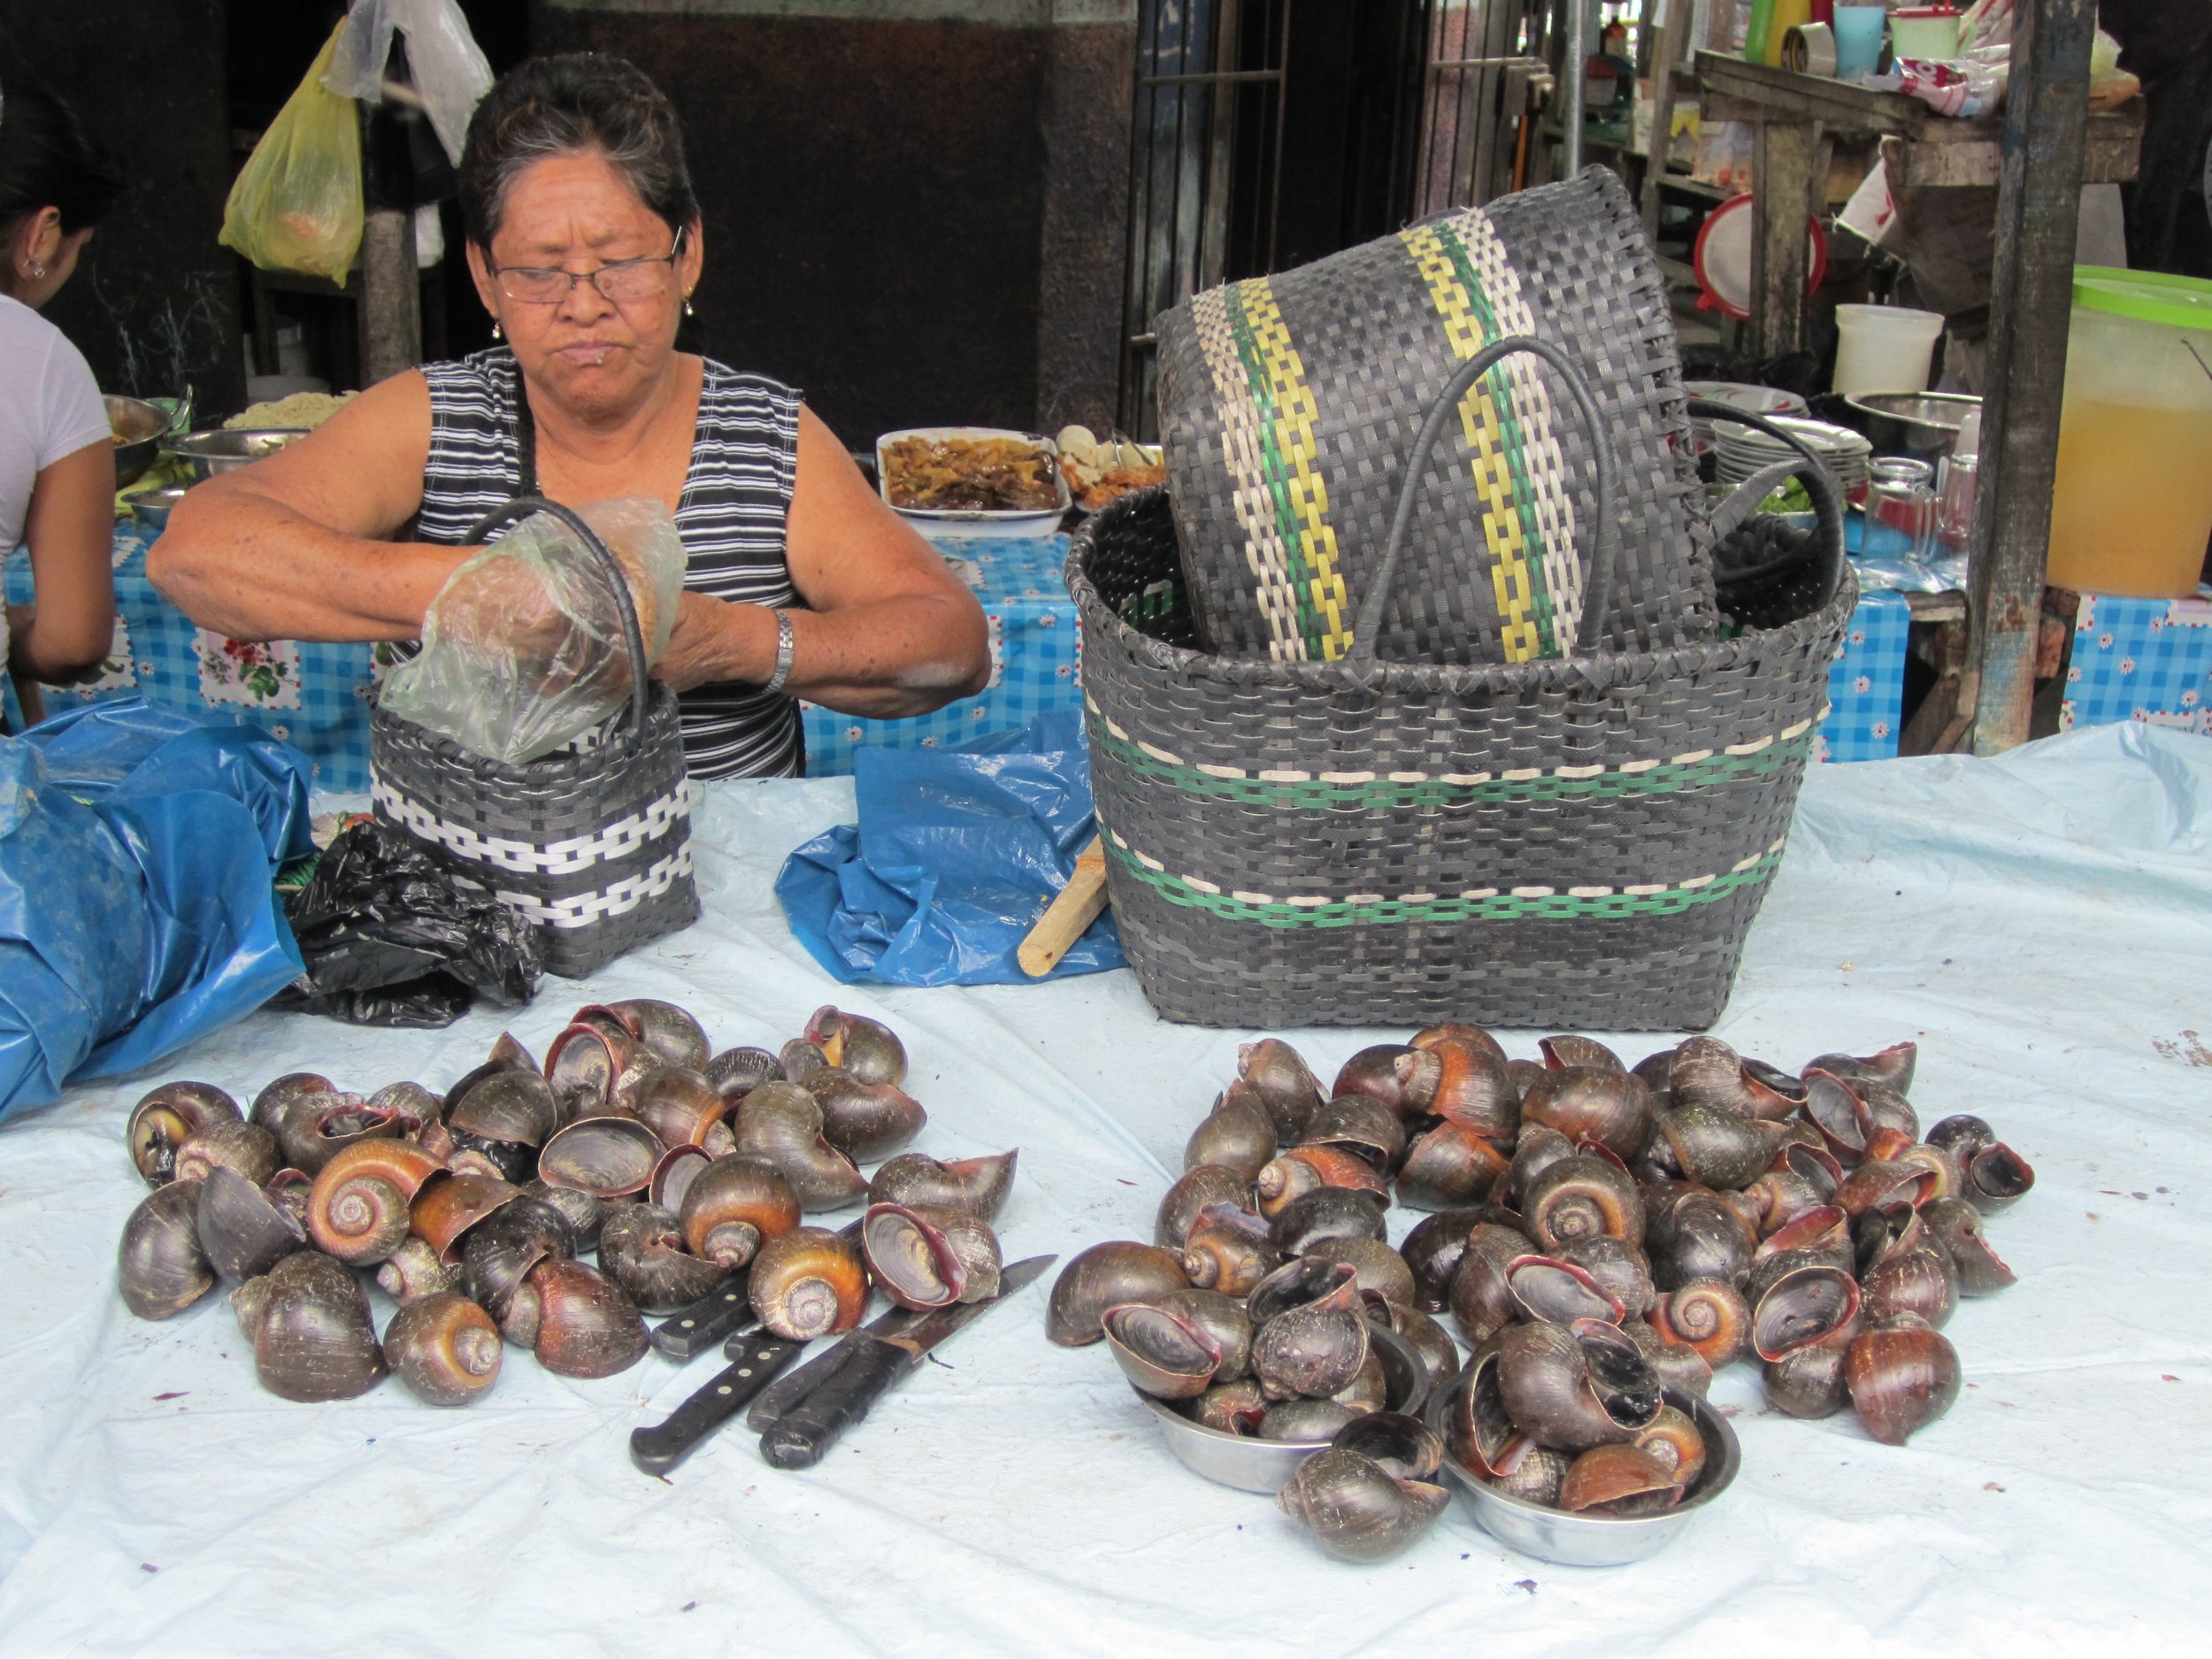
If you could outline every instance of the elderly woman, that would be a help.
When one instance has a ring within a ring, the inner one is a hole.
[[[467,260],[504,347],[392,377],[363,393],[306,440],[191,491],[149,558],[151,579],[199,623],[236,637],[398,641],[419,637],[427,606],[465,557],[458,546],[477,518],[518,492],[574,504],[624,496],[657,498],[672,513],[687,556],[687,591],[657,676],[680,692],[686,757],[695,777],[795,774],[803,758],[795,695],[866,717],[920,714],[981,687],[989,672],[983,616],[965,586],[870,489],[840,442],[788,387],[674,349],[676,328],[703,273],[705,242],[672,106],[637,69],[618,59],[579,54],[529,61],[497,82],[473,115],[460,171]]]

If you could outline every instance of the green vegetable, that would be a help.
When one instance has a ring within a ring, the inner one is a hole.
[[[1814,508],[1808,488],[1801,480],[1792,477],[1783,488],[1772,493],[1760,504],[1759,511],[1780,514],[1809,511]]]

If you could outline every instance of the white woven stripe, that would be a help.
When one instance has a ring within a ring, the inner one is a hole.
[[[1555,614],[1555,633],[1562,653],[1570,652],[1578,637],[1582,600],[1582,568],[1576,544],[1576,512],[1567,484],[1566,463],[1555,434],[1553,404],[1533,357],[1524,353],[1508,357],[1502,365],[1510,387],[1525,465],[1524,471],[1544,546],[1543,566]],[[1452,223],[1479,274],[1502,336],[1537,334],[1536,320],[1522,293],[1519,280],[1486,213],[1471,210]],[[1596,442],[1607,441],[1602,433],[1592,434]]]
[[[570,874],[598,864],[631,856],[688,818],[691,785],[687,778],[671,794],[653,802],[642,812],[618,821],[595,835],[565,839],[541,846],[519,841],[483,835],[470,827],[441,820],[428,807],[402,794],[380,775],[373,782],[373,801],[379,810],[419,838],[435,843],[469,861],[521,874]]]
[[[580,928],[633,910],[647,900],[665,894],[677,880],[690,877],[693,866],[688,843],[677,853],[660,860],[639,874],[619,879],[600,892],[572,896],[549,905],[524,894],[502,890],[495,896],[534,923],[562,929]]]
[[[1288,556],[1276,519],[1273,500],[1263,478],[1260,415],[1228,323],[1226,289],[1217,288],[1194,296],[1192,303],[1195,334],[1212,378],[1217,411],[1223,421],[1223,458],[1236,484],[1232,498],[1238,522],[1245,532],[1248,564],[1258,583],[1257,600],[1269,630],[1271,658],[1276,661],[1305,659],[1309,653],[1298,620],[1296,595],[1288,576]]]

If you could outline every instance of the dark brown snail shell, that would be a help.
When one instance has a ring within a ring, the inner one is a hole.
[[[779,1051],[779,1064],[786,1080],[802,1085],[810,1075],[830,1064],[827,1056],[818,1045],[804,1037],[787,1041]]]
[[[1579,1318],[1593,1317],[1617,1324],[1625,1313],[1623,1304],[1582,1268],[1555,1258],[1531,1254],[1518,1256],[1506,1265],[1505,1278],[1517,1306],[1526,1318],[1566,1325]]]
[[[1207,1205],[1187,1239],[1183,1254],[1184,1269],[1193,1286],[1241,1297],[1280,1263],[1280,1256],[1270,1244],[1268,1225],[1256,1215],[1225,1205]]]
[[[649,1129],[664,1147],[696,1144],[716,1155],[733,1149],[725,1121],[730,1108],[726,1101],[701,1071],[665,1064],[655,1070],[639,1089],[638,1121]]]
[[[1901,1135],[1908,1145],[1920,1140],[1920,1127],[1916,1112],[1902,1094],[1878,1082],[1863,1081],[1855,1086],[1863,1103],[1870,1133],[1884,1131]]]
[[[541,1261],[565,1259],[573,1254],[572,1240],[558,1212],[537,1200],[518,1197],[470,1231],[464,1246],[464,1271],[466,1294],[496,1320],[505,1320],[514,1297],[532,1271]]]
[[[1010,1192],[1018,1156],[1018,1148],[1000,1154],[941,1162],[924,1155],[909,1153],[892,1157],[879,1168],[868,1188],[869,1202],[964,1208],[986,1221],[995,1221]]]
[[[1617,1053],[1602,1042],[1578,1034],[1563,1033],[1544,1037],[1538,1041],[1547,1069],[1554,1071],[1578,1069],[1624,1074],[1628,1069]]]
[[[706,1066],[713,1050],[701,1025],[688,1011],[673,1003],[655,999],[626,999],[608,1006],[624,1019],[634,1034],[665,1065],[696,1071]]]
[[[1522,1124],[1535,1123],[1554,1129],[1575,1142],[1596,1142],[1624,1160],[1637,1157],[1651,1136],[1651,1094],[1642,1080],[1624,1071],[1571,1066],[1545,1072],[1521,1100]]]
[[[1525,1502],[1556,1509],[1565,1476],[1573,1461],[1571,1454],[1539,1445],[1524,1436],[1508,1460],[1508,1466],[1488,1478],[1487,1484],[1496,1490]]]
[[[1413,1208],[1445,1210],[1477,1202],[1486,1197],[1509,1166],[1507,1156],[1482,1135],[1455,1121],[1441,1119],[1419,1133],[1408,1148],[1397,1178],[1398,1202]]]
[[[218,1166],[202,1181],[195,1214],[196,1233],[208,1262],[220,1275],[242,1281],[265,1272],[280,1259],[305,1246],[304,1229],[288,1207],[272,1201],[265,1193],[230,1169]]]
[[[1521,1119],[1520,1092],[1510,1078],[1505,1061],[1489,1049],[1455,1039],[1440,1039],[1425,1047],[1417,1047],[1396,1062],[1405,1110],[1449,1120],[1484,1138],[1508,1147],[1513,1143]]]
[[[1323,1103],[1310,1118],[1302,1144],[1333,1146],[1356,1153],[1386,1172],[1396,1168],[1406,1149],[1406,1128],[1396,1112],[1381,1102],[1359,1094],[1340,1094]]]
[[[1260,1214],[1271,1218],[1290,1202],[1310,1192],[1329,1186],[1386,1194],[1386,1179],[1368,1159],[1340,1147],[1300,1145],[1290,1149],[1264,1165],[1254,1180],[1253,1188]]]
[[[465,1276],[462,1267],[441,1263],[436,1251],[420,1238],[410,1236],[376,1269],[376,1283],[403,1306],[424,1296],[462,1290]]]
[[[615,1004],[588,1004],[577,1010],[572,1018],[572,1024],[586,1025],[607,1034],[637,1041],[641,1033],[635,1017]]]
[[[182,1311],[215,1286],[217,1277],[197,1235],[196,1213],[203,1186],[196,1181],[174,1181],[155,1188],[134,1210],[123,1228],[119,1250],[119,1285],[127,1307],[141,1319],[165,1319]]]
[[[1991,1213],[2011,1205],[2033,1187],[2035,1178],[2032,1166],[2008,1145],[1998,1143],[1978,1151],[1964,1161],[1963,1194],[1983,1213]]]
[[[150,1185],[159,1186],[173,1179],[176,1150],[192,1133],[218,1121],[241,1121],[242,1116],[234,1098],[215,1085],[185,1080],[166,1082],[144,1095],[134,1108],[127,1122],[127,1140],[134,1167]]]
[[[503,1031],[493,1045],[488,1056],[492,1062],[528,1071],[540,1071],[539,1064],[526,1046],[509,1031]]]
[[[403,1080],[386,1085],[367,1098],[366,1106],[371,1111],[388,1115],[396,1125],[401,1138],[417,1141],[427,1128],[442,1122],[444,1109],[442,1098],[418,1082]]]
[[[2016,1282],[2016,1276],[1988,1244],[1979,1213],[1970,1202],[1962,1198],[1938,1198],[1926,1203],[1919,1212],[1930,1232],[1949,1252],[1961,1295],[1971,1297],[1991,1294]]]
[[[641,1197],[679,1214],[690,1185],[712,1160],[703,1148],[686,1145],[669,1148],[657,1163],[645,1193]]]
[[[1239,1081],[1218,1098],[1212,1111],[1194,1131],[1186,1147],[1186,1171],[1210,1164],[1227,1168],[1248,1184],[1274,1156],[1277,1144],[1274,1121],[1249,1086]]]
[[[1503,1192],[1512,1209],[1520,1210],[1537,1177],[1548,1167],[1575,1154],[1574,1144],[1556,1131],[1542,1125],[1525,1125],[1515,1143],[1514,1156],[1503,1181]],[[1498,1194],[1494,1190],[1492,1195],[1494,1203]]]
[[[1659,1116],[1655,1125],[1658,1139],[1671,1155],[1673,1166],[1685,1179],[1717,1188],[1742,1188],[1769,1167],[1781,1138],[1779,1128],[1709,1103],[1679,1103]]]
[[[1747,1286],[1746,1298],[1752,1309],[1752,1346],[1762,1360],[1772,1362],[1832,1334],[1857,1315],[1861,1298],[1857,1283],[1847,1271],[1796,1252],[1786,1252],[1759,1264]]]
[[[384,1358],[395,1375],[425,1402],[438,1406],[466,1405],[490,1390],[496,1381],[502,1363],[503,1346],[496,1326],[484,1310],[465,1297],[448,1291],[425,1294],[402,1306],[388,1325],[383,1343]]]
[[[824,1139],[856,1163],[876,1163],[905,1148],[927,1122],[922,1104],[891,1081],[867,1081],[834,1064],[812,1073],[803,1086],[822,1108]]]
[[[1441,1469],[1445,1448],[1436,1431],[1420,1417],[1392,1409],[1364,1415],[1338,1432],[1332,1443],[1336,1449],[1353,1451],[1371,1458],[1393,1477],[1427,1481]]]
[[[1601,1287],[1621,1304],[1625,1317],[1639,1317],[1652,1306],[1655,1291],[1648,1263],[1641,1249],[1624,1240],[1599,1233],[1569,1240],[1557,1252],[1560,1259],[1588,1273]]]
[[[1404,1117],[1419,1117],[1420,1110],[1404,1098],[1402,1074],[1396,1062],[1416,1051],[1405,1044],[1379,1044],[1363,1048],[1352,1056],[1339,1071],[1330,1093],[1332,1096],[1346,1094],[1360,1094],[1380,1101]]]
[[[1369,1356],[1369,1327],[1356,1289],[1348,1279],[1327,1296],[1286,1310],[1259,1325],[1252,1346],[1252,1368],[1270,1398],[1327,1398],[1351,1384],[1365,1365]]]
[[[1947,1339],[1912,1316],[1900,1316],[1881,1325],[1868,1325],[1851,1343],[1845,1360],[1845,1378],[1852,1402],[1871,1435],[1887,1444],[1903,1446],[1912,1433],[1946,1413],[1959,1394],[1962,1378],[1956,1351]]]
[[[1214,1385],[1184,1408],[1193,1421],[1220,1432],[1247,1436],[1256,1434],[1268,1412],[1268,1406],[1256,1381],[1248,1378],[1234,1382]]]
[[[1839,1053],[1824,1054],[1811,1060],[1805,1070],[1820,1069],[1855,1083],[1864,1081],[1877,1082],[1901,1094],[1909,1093],[1916,1064],[1916,1044],[1908,1040],[1868,1056],[1854,1056]]]
[[[1416,1308],[1363,1292],[1370,1323],[1388,1328],[1419,1363],[1421,1391],[1425,1395],[1440,1390],[1461,1365],[1459,1351],[1451,1336],[1437,1320]]]
[[[319,1172],[337,1152],[365,1140],[404,1138],[422,1126],[419,1112],[388,1109],[353,1093],[329,1089],[296,1094],[274,1118],[273,1131],[285,1164],[311,1176]],[[432,1097],[433,1120],[442,1117],[435,1097]]]
[[[1714,1279],[1733,1282],[1742,1279],[1756,1251],[1756,1236],[1738,1214],[1711,1192],[1691,1191],[1678,1197],[1667,1209],[1665,1219],[1650,1243],[1654,1284],[1665,1290],[1693,1281]]]
[[[541,1365],[557,1375],[588,1379],[611,1375],[625,1370],[644,1354],[648,1340],[643,1320],[629,1297],[606,1276],[572,1259],[546,1260],[534,1266],[515,1297],[502,1329],[509,1340],[534,1348]]]
[[[675,1213],[650,1202],[623,1202],[610,1206],[599,1233],[597,1263],[644,1313],[671,1313],[712,1294],[727,1274],[713,1261],[691,1254],[687,1249]]]
[[[1562,1450],[1582,1451],[1599,1445],[1628,1442],[1656,1417],[1663,1400],[1657,1376],[1632,1337],[1609,1322],[1584,1320],[1571,1327],[1545,1323],[1512,1325],[1501,1333],[1497,1361],[1498,1385],[1507,1410],[1517,1427],[1540,1443]]]
[[[264,1387],[285,1399],[307,1402],[353,1398],[370,1390],[386,1373],[386,1363],[372,1325],[365,1295],[350,1273],[304,1268],[287,1270],[287,1263],[316,1259],[304,1251],[279,1263],[270,1275],[250,1283],[268,1287],[259,1301],[253,1339],[257,1372]]]
[[[1254,1287],[1245,1301],[1256,1327],[1292,1309],[1327,1298],[1349,1286],[1356,1298],[1356,1271],[1348,1263],[1327,1262],[1315,1256],[1293,1256]]]
[[[257,1187],[268,1181],[280,1166],[277,1140],[269,1131],[256,1125],[218,1118],[190,1133],[174,1151],[173,1179],[180,1182],[203,1180],[215,1168],[228,1168]]]
[[[1713,1368],[1697,1349],[1678,1340],[1668,1340],[1652,1324],[1641,1319],[1628,1319],[1622,1325],[1640,1349],[1664,1386],[1699,1398],[1706,1398],[1713,1379]]]
[[[1324,1187],[1307,1193],[1279,1210],[1270,1220],[1270,1240],[1274,1248],[1286,1257],[1305,1255],[1327,1240],[1357,1238],[1382,1240],[1386,1237],[1386,1209],[1387,1201],[1379,1194],[1336,1187]]]
[[[1528,1440],[1513,1421],[1498,1383],[1497,1364],[1502,1342],[1494,1338],[1482,1344],[1445,1388],[1438,1406],[1438,1419],[1445,1448],[1457,1463],[1486,1478],[1499,1471],[1516,1443]]]
[[[1108,1345],[1125,1376],[1140,1392],[1171,1402],[1194,1399],[1207,1391],[1224,1358],[1220,1343],[1204,1328],[1183,1313],[1149,1303],[1126,1303],[1106,1310],[1101,1321]]]
[[[1261,1422],[1257,1438],[1272,1441],[1303,1444],[1324,1444],[1362,1413],[1333,1399],[1298,1399],[1277,1401],[1269,1406]]]
[[[1202,1165],[1186,1171],[1165,1191],[1156,1217],[1155,1241],[1162,1247],[1181,1252],[1202,1210],[1210,1207],[1225,1205],[1241,1210],[1249,1202],[1250,1192],[1247,1183],[1233,1171],[1216,1165]]]
[[[1824,1340],[1794,1350],[1782,1359],[1763,1364],[1763,1379],[1767,1400],[1778,1409],[1793,1417],[1813,1421],[1836,1415],[1849,1401],[1845,1371],[1847,1354],[1860,1330],[1855,1319]]]
[[[567,1225],[577,1252],[585,1252],[595,1248],[608,1206],[606,1202],[592,1194],[576,1188],[556,1186],[539,1178],[522,1187],[523,1195],[546,1203],[558,1212]]]
[[[605,1110],[611,1100],[614,1086],[625,1056],[634,1051],[627,1044],[618,1054],[615,1040],[596,1026],[574,1022],[557,1034],[547,1050],[543,1073],[557,1097],[563,1123]]]
[[[867,1210],[861,1223],[860,1244],[872,1280],[895,1302],[911,1309],[928,1309],[983,1299],[996,1292],[997,1245],[987,1226],[964,1210],[875,1203]]]
[[[810,1212],[838,1210],[860,1202],[870,1186],[849,1157],[831,1146],[822,1134],[823,1112],[812,1095],[798,1084],[768,1082],[749,1092],[739,1109],[734,1135],[739,1151],[768,1157],[784,1174],[804,1210]]]
[[[1413,1278],[1402,1257],[1383,1240],[1356,1236],[1333,1236],[1311,1241],[1299,1253],[1325,1262],[1353,1267],[1356,1286],[1363,1292],[1374,1292],[1391,1303],[1409,1304],[1414,1294]]]
[[[417,1148],[398,1141],[377,1140],[354,1143],[336,1153],[316,1177],[308,1199],[306,1226],[318,1248],[348,1265],[370,1266],[385,1260],[408,1235],[411,1225],[411,1202],[431,1177],[442,1172],[435,1160]]]
[[[1942,1246],[1932,1242],[1889,1256],[1861,1275],[1860,1286],[1865,1318],[1870,1324],[1879,1325],[1895,1315],[1910,1314],[1923,1318],[1932,1329],[1940,1330],[1955,1312],[1958,1299],[1957,1278],[1951,1258]]]
[[[286,1073],[265,1086],[255,1095],[247,1119],[276,1134],[280,1121],[298,1099],[310,1094],[326,1094],[334,1091],[335,1086],[327,1077],[310,1072]]]
[[[1267,1039],[1239,1047],[1239,1076],[1252,1087],[1275,1122],[1279,1144],[1293,1145],[1302,1140],[1307,1125],[1322,1104],[1318,1085],[1302,1056],[1289,1044],[1277,1039]]]
[[[1450,1282],[1467,1248],[1469,1235],[1485,1215],[1479,1207],[1439,1209],[1411,1227],[1399,1249],[1413,1276],[1415,1286],[1412,1305],[1431,1314],[1444,1311],[1448,1306]]]
[[[703,1069],[703,1074],[733,1107],[741,1102],[745,1094],[764,1081],[783,1080],[780,1064],[775,1054],[759,1047],[740,1046],[713,1056]]]
[[[1731,1044],[1706,1033],[1690,1036],[1669,1055],[1660,1086],[1666,1087],[1676,1106],[1709,1104],[1746,1118],[1753,1116],[1751,1092],[1747,1084],[1741,1056]]]
[[[1374,1563],[1397,1555],[1423,1536],[1448,1502],[1448,1494],[1440,1485],[1394,1476],[1373,1459],[1358,1451],[1333,1447],[1305,1460],[1277,1496],[1279,1508],[1305,1526],[1325,1550],[1338,1560]]]
[[[1213,1379],[1217,1386],[1243,1379],[1250,1376],[1250,1353],[1255,1327],[1244,1302],[1239,1298],[1211,1290],[1194,1288],[1171,1291],[1151,1299],[1148,1304],[1172,1314],[1206,1333],[1220,1349],[1220,1360]]]
[[[552,1085],[535,1072],[495,1063],[474,1072],[449,1094],[445,1120],[457,1140],[463,1133],[489,1141],[541,1148],[558,1125],[561,1116]]]
[[[1743,1295],[1725,1280],[1708,1279],[1689,1281],[1662,1296],[1650,1311],[1649,1325],[1662,1342],[1686,1347],[1698,1354],[1710,1370],[1717,1371],[1740,1356],[1751,1343],[1753,1319]]]
[[[1835,1074],[1810,1067],[1802,1078],[1808,1094],[1802,1110],[1805,1118],[1818,1131],[1831,1153],[1847,1168],[1854,1166],[1864,1157],[1867,1138],[1872,1128],[1863,1101],[1851,1084]]]
[[[907,1075],[908,1057],[900,1039],[888,1026],[878,1021],[826,1005],[810,1017],[804,1035],[820,1048],[829,1064],[847,1070],[865,1083],[897,1085]]]
[[[1352,1380],[1330,1397],[1333,1401],[1363,1414],[1383,1410],[1390,1401],[1390,1378],[1381,1356],[1383,1343],[1394,1340],[1386,1328],[1371,1325],[1368,1333],[1368,1354]]]
[[[1582,1453],[1569,1468],[1562,1482],[1557,1506],[1564,1510],[1617,1516],[1635,1516],[1660,1512],[1679,1502],[1684,1488],[1672,1466],[1633,1443],[1597,1447]]]
[[[411,1230],[437,1252],[440,1261],[449,1265],[460,1263],[465,1233],[502,1206],[519,1197],[520,1189],[495,1177],[471,1171],[438,1173],[425,1181],[410,1206]]]
[[[857,1325],[868,1302],[868,1273],[858,1245],[841,1233],[816,1226],[800,1226],[765,1242],[754,1260],[747,1282],[752,1307],[771,1333],[795,1340],[840,1334]]]
[[[663,1141],[643,1120],[626,1117],[599,1116],[575,1119],[556,1133],[547,1142],[536,1159],[536,1177],[550,1186],[577,1189],[605,1202],[645,1191],[664,1154]]]
[[[727,1271],[752,1261],[762,1244],[798,1226],[803,1205],[782,1167],[763,1156],[740,1151],[712,1161],[691,1183],[685,1193],[679,1215],[687,1246],[694,1255],[713,1261]]]
[[[1646,1218],[1635,1183],[1622,1168],[1590,1153],[1578,1153],[1548,1165],[1532,1181],[1521,1208],[1529,1235],[1540,1248],[1555,1252],[1569,1240],[1601,1233],[1641,1245]]]
[[[1048,1307],[1048,1337],[1061,1346],[1081,1346],[1100,1340],[1102,1335],[1102,1317],[1108,1306],[1147,1301],[1189,1285],[1179,1254],[1149,1244],[1116,1240],[1093,1245],[1073,1256],[1057,1276]]]
[[[1848,1217],[1837,1206],[1830,1204],[1813,1207],[1788,1222],[1764,1239],[1752,1255],[1754,1266],[1784,1251],[1805,1251],[1840,1267],[1850,1268],[1855,1264]]]
[[[1469,1344],[1479,1344],[1520,1315],[1504,1276],[1509,1262],[1531,1251],[1533,1242],[1517,1231],[1486,1221],[1473,1228],[1449,1287],[1448,1304],[1455,1324]]]
[[[1936,1179],[1929,1170],[1915,1165],[1885,1160],[1870,1160],[1853,1169],[1837,1190],[1832,1202],[1848,1217],[1855,1217],[1868,1210],[1899,1200],[1916,1204],[1931,1194]]]

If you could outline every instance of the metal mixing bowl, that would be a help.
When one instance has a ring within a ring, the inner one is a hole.
[[[251,463],[308,434],[305,429],[289,428],[207,429],[161,442],[161,452],[184,461],[196,482]]]
[[[1844,398],[1855,425],[1869,438],[1874,456],[1904,456],[1932,463],[1950,453],[1967,414],[1980,406],[1981,398],[1963,394],[1901,393],[1863,393]]]
[[[118,441],[114,447],[117,488],[126,488],[141,478],[153,463],[162,438],[171,425],[169,413],[150,402],[132,397],[111,395],[102,397],[109,424]]]
[[[1668,1388],[1665,1401],[1692,1417],[1705,1441],[1708,1459],[1696,1484],[1677,1507],[1652,1516],[1606,1517],[1554,1509],[1498,1492],[1448,1455],[1443,1469],[1468,1515],[1499,1541],[1523,1554],[1554,1563],[1574,1566],[1616,1566],[1640,1560],[1657,1551],[1693,1523],[1697,1513],[1727,1489],[1739,1471],[1741,1452],[1732,1428],[1706,1401]]]
[[[134,516],[157,536],[165,530],[170,513],[188,491],[188,486],[173,485],[156,490],[150,490],[131,498],[129,507]]]

